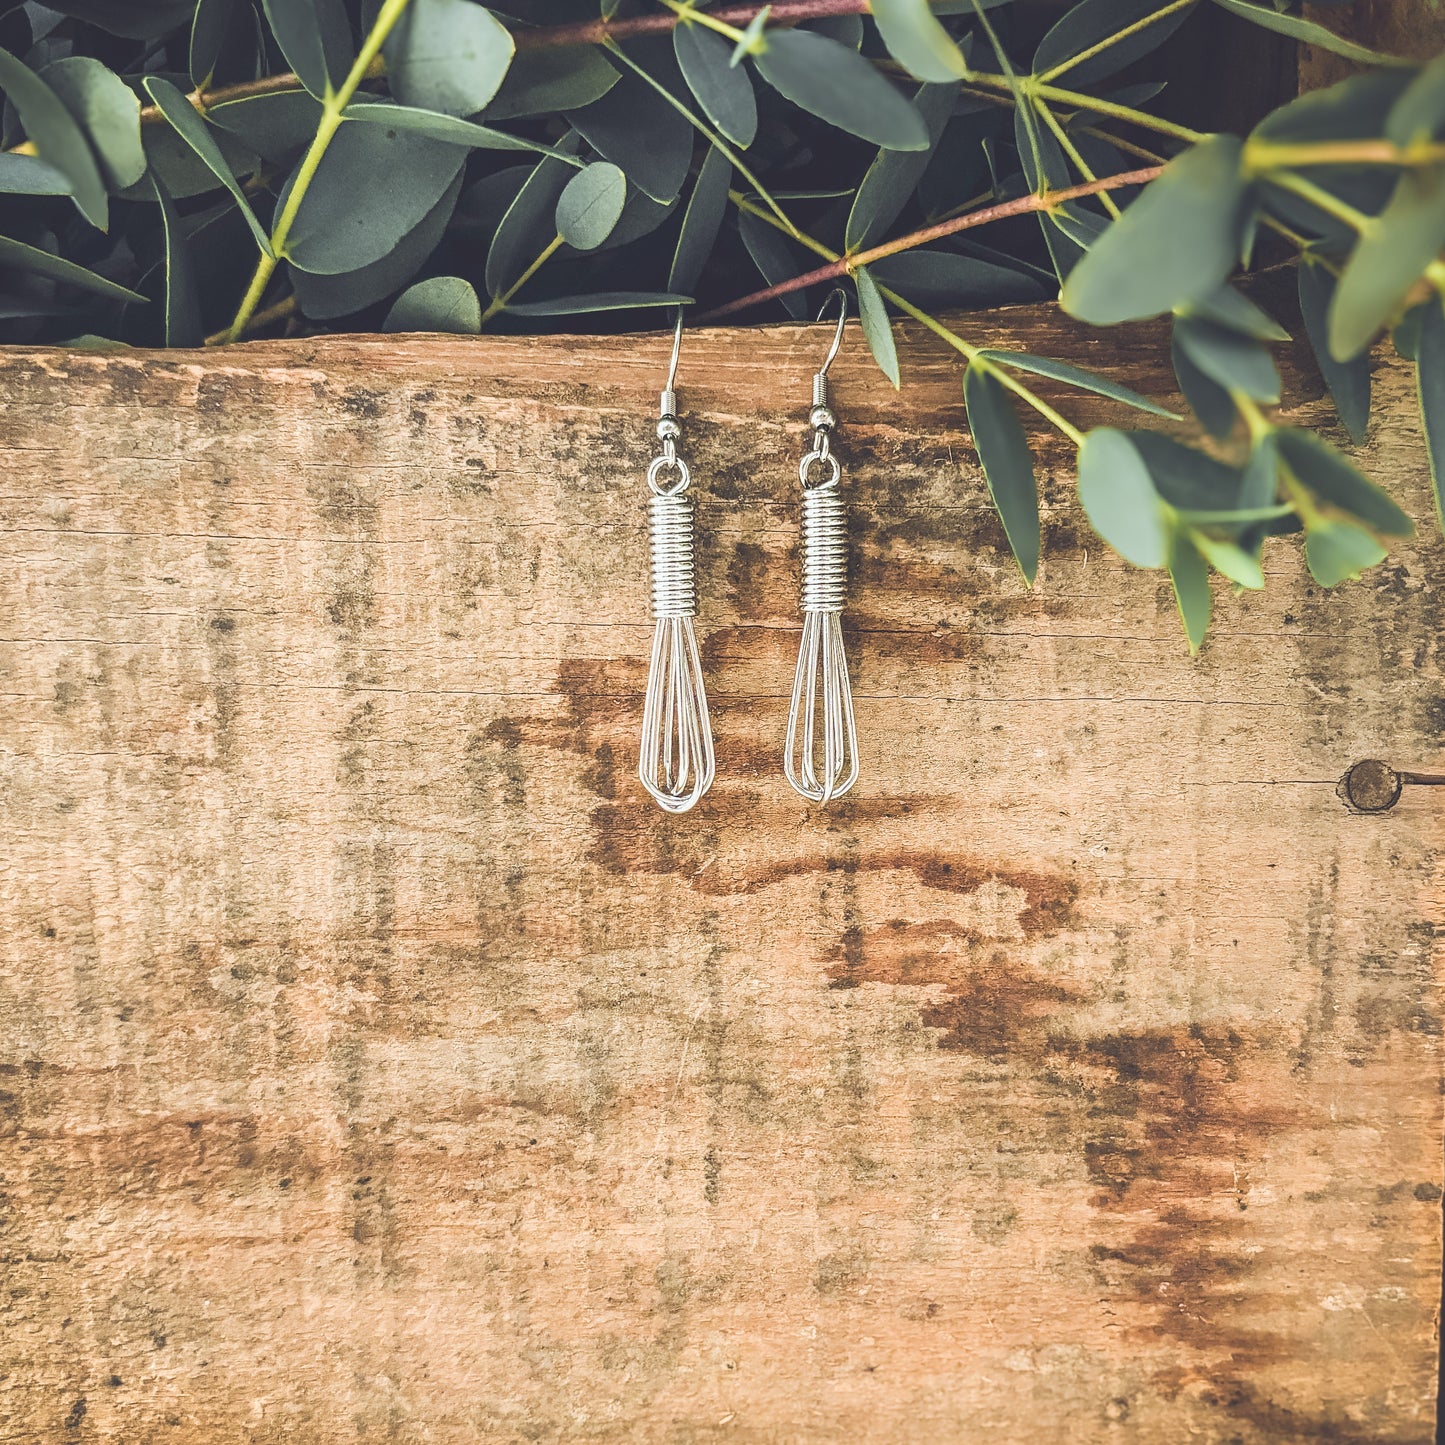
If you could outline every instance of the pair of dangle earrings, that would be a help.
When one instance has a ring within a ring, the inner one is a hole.
[[[697,602],[694,508],[688,496],[692,472],[677,450],[681,435],[675,388],[684,317],[679,308],[667,384],[662,393],[657,434],[663,449],[647,469],[652,611],[655,625],[643,718],[639,778],[662,809],[679,814],[690,810],[710,788],[715,776],[715,753],[695,625]],[[786,779],[804,798],[822,805],[847,792],[858,778],[857,736],[841,619],[846,600],[847,519],[839,489],[842,469],[831,443],[837,420],[827,404],[827,373],[839,351],[847,316],[846,293],[835,289],[818,317],[837,299],[840,314],[830,350],[814,381],[809,421],[813,440],[800,465],[802,552],[801,608],[804,620],[782,761]]]

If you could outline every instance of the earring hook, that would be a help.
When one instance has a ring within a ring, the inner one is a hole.
[[[676,415],[676,400],[675,389],[684,324],[685,311],[680,304],[677,309],[677,315],[667,381],[662,395],[661,410],[662,418]]]
[[[839,304],[839,318],[833,340],[824,362],[817,375],[819,379],[825,378],[840,349],[848,316],[847,292],[842,288],[838,287],[832,290],[820,309],[816,320],[821,321],[836,297]]]

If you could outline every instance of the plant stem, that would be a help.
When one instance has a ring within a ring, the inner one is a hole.
[[[699,322],[715,320],[822,282],[842,278],[871,263],[977,226],[1010,217],[1050,209],[1059,203],[1124,187],[1143,184],[1157,177],[1163,167],[1156,166],[1104,178],[1056,191],[1032,194],[938,223],[855,254],[839,257],[816,244],[812,249],[831,258],[828,265],[729,302],[698,318]],[[795,239],[807,240],[794,230]]]
[[[1077,148],[1072,139],[1047,104],[1039,99],[1034,107],[1043,118],[1068,158],[1088,183],[1099,179]],[[1099,192],[1099,198],[1105,209],[1113,219],[1120,219],[1121,211],[1108,192]]]
[[[245,329],[247,334],[263,329],[277,321],[284,320],[295,314],[298,307],[297,297],[293,294],[284,297],[263,310],[256,312],[249,320]],[[205,338],[205,345],[209,347],[226,344],[231,337],[228,329],[213,334]]]
[[[557,234],[511,286],[499,296],[492,298],[481,319],[482,325],[502,311],[521,289],[565,242],[562,234]]]
[[[317,131],[299,167],[289,195],[270,237],[271,255],[262,254],[245,297],[227,333],[227,341],[233,342],[239,339],[262,299],[277,264],[285,256],[285,245],[307,191],[332,140],[342,124],[346,107],[367,75],[386,38],[405,10],[409,0],[384,0],[381,9],[348,74],[337,91],[327,90]]]
[[[1270,173],[1269,180],[1280,188],[1291,192],[1357,232],[1363,232],[1375,219],[1325,190],[1307,178],[1288,170]]]
[[[1048,84],[1061,75],[1171,14],[1187,8],[1197,0],[1173,0],[1162,8],[1110,35],[1051,69],[1036,76],[1037,81]]]
[[[736,44],[742,43],[746,38],[745,33],[737,27],[730,25],[707,12],[697,10],[686,0],[662,0],[662,3],[684,22],[695,22],[715,31]]]

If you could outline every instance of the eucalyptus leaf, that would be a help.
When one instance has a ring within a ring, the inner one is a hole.
[[[1445,53],[1438,55],[1415,76],[1391,107],[1385,126],[1385,137],[1401,147],[1432,140],[1445,124]]]
[[[1162,44],[1188,16],[1197,0],[1083,0],[1066,11],[1040,41],[1032,62],[1034,75],[1055,74],[1072,89],[1094,84],[1141,58]]]
[[[595,46],[524,49],[516,53],[500,87],[485,111],[488,123],[584,108],[605,95],[619,80],[618,72]]]
[[[1098,326],[1154,315],[1213,293],[1225,280],[1239,258],[1249,188],[1241,166],[1242,143],[1233,136],[1215,135],[1182,153],[1092,245],[1064,283],[1062,303],[1072,315]]]
[[[1127,560],[1146,569],[1165,565],[1169,547],[1168,515],[1154,487],[1148,469],[1129,436],[1109,427],[1088,432],[1078,454],[1078,488],[1081,503],[1097,534]]]
[[[620,167],[634,184],[658,202],[669,203],[678,195],[687,176],[693,149],[693,131],[685,118],[659,94],[636,75],[626,73],[601,98],[584,107],[566,112],[568,121],[602,156]]]
[[[69,260],[5,236],[0,236],[0,267],[9,267],[76,287],[110,299],[146,304],[145,297]]]
[[[1041,299],[1043,293],[1036,279],[1029,274],[966,255],[920,248],[885,257],[871,264],[876,280],[918,305],[941,305],[979,307],[1008,304]]]
[[[970,79],[970,71],[965,55],[934,14],[927,0],[872,0],[871,12],[884,43],[890,53],[904,68],[921,81],[939,83]]]
[[[1386,550],[1371,533],[1353,524],[1336,520],[1331,520],[1310,527],[1307,532],[1305,546],[1306,561],[1312,576],[1323,586],[1332,587],[1343,581],[1353,578],[1385,558]]]
[[[155,37],[183,25],[190,17],[195,0],[49,0],[46,8],[84,21],[123,38],[140,40]]]
[[[0,152],[0,193],[21,195],[52,196],[71,195],[72,184],[69,178],[54,167],[35,157],[8,152]]]
[[[1261,341],[1288,342],[1290,334],[1257,305],[1233,286],[1225,285],[1212,292],[1180,307],[1179,312],[1184,315],[1198,317]]]
[[[83,130],[63,101],[50,86],[11,53],[0,48],[0,87],[15,109],[41,160],[61,171],[70,181],[75,204],[85,218],[101,230],[108,228],[108,191]]]
[[[732,67],[730,60],[733,47],[724,37],[696,22],[682,22],[673,30],[673,40],[677,62],[690,89],[710,121],[726,139],[744,148],[752,144],[757,132],[758,114],[752,84],[745,67]]]
[[[554,238],[556,205],[572,174],[571,168],[561,160],[548,158],[539,162],[504,214],[489,248],[485,265],[485,286],[490,297],[499,297],[513,288],[544,247]]]
[[[272,162],[283,161],[308,144],[318,129],[322,113],[321,104],[306,90],[292,90],[243,97],[211,106],[206,117],[215,126],[243,142],[259,155]]]
[[[1027,583],[1031,586],[1036,578],[1040,552],[1040,529],[1037,488],[1032,459],[1025,434],[1006,388],[984,365],[974,360],[965,370],[964,393],[969,425],[993,503],[1000,517],[1011,548]]]
[[[489,10],[471,0],[412,0],[387,38],[383,50],[391,93],[401,104],[460,117],[481,112],[497,95],[514,57],[515,43],[510,32]]]
[[[538,317],[549,317],[644,308],[656,306],[692,305],[693,297],[666,292],[609,292],[556,298],[536,302],[508,305],[508,314]]]
[[[147,93],[176,132],[231,194],[264,255],[272,255],[269,236],[256,217],[242,188],[236,180],[208,126],[188,99],[170,82],[159,76],[149,76],[144,82]]]
[[[384,333],[419,332],[477,334],[481,330],[482,308],[476,291],[470,282],[455,276],[437,276],[417,283],[404,292],[391,309],[381,328]]]
[[[354,40],[343,0],[262,0],[265,15],[285,59],[307,90],[319,99],[338,88],[346,77],[355,56]]]
[[[1173,337],[1188,357],[1203,374],[1228,391],[1238,391],[1254,401],[1276,406],[1280,399],[1280,377],[1272,357],[1264,344],[1251,337],[1199,317],[1185,315],[1176,319]]]
[[[928,128],[930,143],[924,151],[880,150],[856,190],[846,225],[845,246],[850,253],[862,250],[876,242],[901,214],[926,171],[950,117],[959,89],[957,82],[921,85],[914,98],[914,104]]]
[[[580,251],[593,250],[605,242],[621,216],[627,195],[627,181],[621,169],[607,161],[587,165],[571,178],[558,200],[556,211],[557,231],[569,245]]]
[[[206,90],[214,76],[231,24],[236,0],[198,0],[192,22],[188,59],[190,76],[193,86],[199,91]]]
[[[1382,214],[1368,221],[1340,277],[1329,313],[1328,339],[1330,353],[1339,361],[1349,360],[1367,347],[1380,329],[1400,310],[1411,287],[1445,245],[1445,170],[1433,167],[1404,170],[1398,179],[1393,196]]]
[[[1212,604],[1207,565],[1185,529],[1178,529],[1171,534],[1167,565],[1179,614],[1183,623],[1191,654],[1197,654],[1207,631]]]
[[[1339,36],[1313,21],[1246,0],[1213,0],[1222,8],[1261,27],[1362,64],[1388,66],[1410,66],[1409,60],[1370,49]]]
[[[1281,456],[1297,480],[1320,499],[1346,512],[1381,533],[1409,537],[1415,532],[1413,522],[1387,494],[1361,474],[1347,458],[1315,433],[1298,428],[1282,427],[1275,430],[1275,441]]]
[[[1199,369],[1180,342],[1177,318],[1171,343],[1171,361],[1182,393],[1198,419],[1212,436],[1223,439],[1232,435],[1238,416],[1238,411],[1228,389]]]
[[[768,32],[766,49],[752,58],[763,79],[788,100],[835,126],[886,148],[898,150],[926,150],[930,142],[927,127],[917,109],[865,59],[851,49],[813,32],[781,29]]]
[[[1262,589],[1266,583],[1259,559],[1232,541],[1214,537],[1197,528],[1189,528],[1188,539],[1210,565],[1239,586],[1254,590]]]
[[[322,159],[298,210],[287,246],[287,258],[300,269],[325,274],[354,271],[382,258],[431,211],[461,169],[467,152],[460,147],[390,126],[343,123]],[[376,184],[379,177],[387,178],[384,186]]]
[[[1325,265],[1307,254],[1300,259],[1297,278],[1300,308],[1311,348],[1339,415],[1353,442],[1358,445],[1364,440],[1368,425],[1371,399],[1371,376],[1368,358],[1364,353],[1344,362],[1335,359],[1328,346],[1328,315],[1336,287],[1335,277]]]
[[[783,236],[769,224],[745,211],[738,216],[739,231],[748,252],[768,286],[778,285],[799,275],[803,268],[799,266],[795,253]],[[783,294],[778,300],[793,319],[801,321],[808,318],[808,308],[802,291]]]
[[[1011,368],[1051,378],[1120,402],[1144,412],[1172,420],[1180,420],[1178,414],[1131,389],[1089,369],[1020,351],[985,348],[980,354],[986,359]]]
[[[41,73],[41,77],[70,112],[90,142],[104,179],[111,190],[120,191],[139,183],[148,167],[141,137],[140,102],[134,91],[103,63],[87,56],[71,55],[50,63]]]
[[[1159,432],[1136,430],[1126,434],[1143,461],[1155,490],[1163,501],[1175,509],[1207,513],[1228,512],[1236,507],[1244,479],[1239,470],[1218,460],[1195,447],[1184,444]]]
[[[358,121],[367,125],[384,125],[396,131],[408,132],[447,144],[479,149],[521,151],[555,156],[580,167],[582,163],[574,158],[534,141],[443,113],[394,104],[368,102],[349,105],[344,113],[346,121]]]
[[[464,180],[460,172],[434,208],[382,258],[354,271],[323,275],[305,272],[293,267],[289,270],[290,282],[304,316],[319,321],[351,315],[391,295],[413,278],[437,248],[454,213]]]
[[[858,298],[860,322],[871,352],[880,368],[896,390],[900,388],[900,371],[895,341],[884,301],[866,268],[860,268],[853,274]]]
[[[204,336],[195,277],[181,219],[171,199],[157,179],[153,175],[150,179],[162,218],[165,248],[164,332],[166,346],[194,348],[203,345]]]
[[[732,181],[733,167],[726,155],[715,147],[711,147],[702,165],[686,210],[668,277],[668,290],[676,292],[692,292],[713,249],[728,205],[728,192]]]

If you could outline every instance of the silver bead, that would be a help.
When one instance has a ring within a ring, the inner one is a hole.
[[[656,432],[658,439],[664,442],[671,440],[675,442],[681,435],[681,427],[675,416],[664,416],[658,422]]]
[[[824,405],[816,405],[809,413],[809,424],[815,430],[833,430],[836,426],[836,419],[831,409]]]

